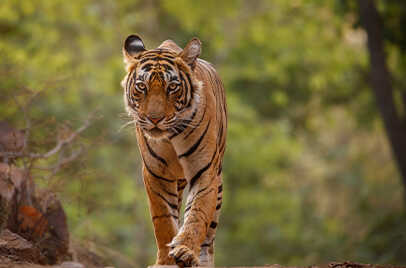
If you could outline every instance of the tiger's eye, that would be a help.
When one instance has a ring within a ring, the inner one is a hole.
[[[175,92],[179,87],[179,84],[175,83],[171,83],[168,87],[168,92],[171,93]]]
[[[140,82],[139,82],[137,83],[136,84],[136,88],[139,92],[144,93],[146,89],[146,85],[144,83]]]

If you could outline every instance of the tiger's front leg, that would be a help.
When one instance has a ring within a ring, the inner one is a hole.
[[[165,265],[175,264],[174,259],[169,256],[169,249],[167,245],[178,232],[178,221],[179,217],[178,210],[178,197],[166,193],[172,192],[176,194],[177,183],[166,183],[165,187],[157,182],[157,178],[152,175],[144,165],[143,174],[145,187],[148,195],[150,212],[154,228],[156,243],[158,249],[157,254],[156,264]]]
[[[137,137],[143,161],[143,176],[145,188],[148,196],[150,212],[154,228],[156,243],[158,249],[156,263],[160,265],[166,265],[175,264],[174,258],[169,256],[169,247],[166,245],[174,238],[178,231],[179,221],[179,209],[181,205],[181,197],[182,191],[179,190],[179,185],[182,190],[183,184],[185,180],[183,175],[183,171],[176,158],[176,154],[173,149],[171,144],[163,140],[159,141],[147,139],[140,130],[137,130]]]
[[[198,165],[191,165],[185,170],[189,170],[195,175],[189,176],[186,174],[189,179],[190,188],[185,209],[185,219],[182,227],[169,245],[171,248],[169,255],[174,258],[179,266],[198,266],[201,246],[205,240],[211,223],[215,216],[218,191],[218,181],[216,178],[215,159],[216,151],[213,157],[203,158],[201,162],[206,163],[201,167]],[[191,166],[199,168],[197,170]]]

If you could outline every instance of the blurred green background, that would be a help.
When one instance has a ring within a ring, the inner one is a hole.
[[[31,92],[43,92],[35,100],[29,112],[33,125],[30,149],[40,151],[51,148],[61,122],[75,129],[94,111],[101,117],[82,135],[80,142],[86,145],[87,151],[79,159],[51,178],[45,180],[40,170],[33,170],[35,181],[57,192],[63,202],[69,218],[69,225],[73,240],[92,241],[117,253],[117,257],[142,268],[154,262],[156,249],[141,175],[139,154],[132,126],[120,131],[120,127],[128,121],[125,116],[120,82],[124,76],[121,47],[126,35],[133,33],[139,34],[148,48],[154,48],[168,38],[183,46],[195,35],[203,42],[202,58],[214,63],[225,84],[229,113],[228,143],[224,164],[224,202],[216,243],[216,264],[220,266],[280,264],[287,265],[308,265],[332,261],[349,260],[371,263],[406,264],[406,225],[401,177],[396,167],[381,118],[368,80],[369,60],[365,33],[360,26],[354,1],[286,0],[215,0],[197,1],[175,0],[119,0],[1,0],[0,7],[0,119],[24,129],[24,118],[15,100],[23,102]],[[400,42],[385,42],[388,62],[398,94],[405,88],[405,51]],[[401,1],[377,1],[378,8],[385,20],[394,24],[393,32],[404,38],[403,30],[395,20],[404,6]]]

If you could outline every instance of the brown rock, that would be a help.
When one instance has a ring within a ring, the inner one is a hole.
[[[35,199],[38,206],[42,212],[47,222],[47,228],[39,244],[42,253],[46,259],[45,263],[50,264],[54,264],[64,259],[68,253],[69,245],[69,233],[66,215],[60,202],[57,198],[55,194],[48,191],[42,191]]]
[[[40,250],[31,243],[20,236],[6,229],[1,232],[0,237],[0,255],[4,256],[11,257],[16,260],[19,260],[29,262],[38,262],[40,255]]]

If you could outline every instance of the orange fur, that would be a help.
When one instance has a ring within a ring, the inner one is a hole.
[[[140,38],[134,35],[127,38],[123,50],[127,73],[122,83],[124,90],[124,99],[128,113],[133,117],[136,124],[136,135],[143,162],[143,178],[149,200],[149,204],[158,250],[156,264],[177,264],[181,266],[214,266],[214,241],[222,200],[222,161],[225,149],[227,118],[224,88],[220,79],[211,64],[198,58],[200,54],[200,41],[194,37],[183,50],[170,40],[165,41],[156,50],[146,50]],[[190,187],[186,204],[183,226],[181,225],[180,214],[183,192],[187,184]]]

